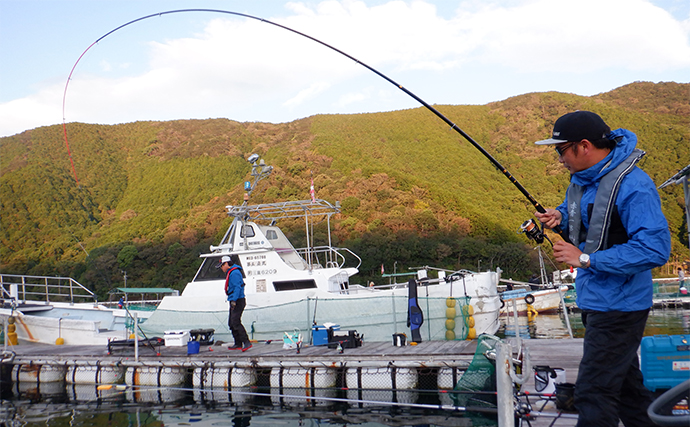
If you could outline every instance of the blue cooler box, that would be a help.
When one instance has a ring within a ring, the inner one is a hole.
[[[644,384],[649,390],[654,391],[658,389],[669,389],[690,378],[690,335],[656,335],[641,338],[641,362],[640,366],[644,379]]]
[[[324,325],[316,325],[312,327],[312,341],[313,345],[328,345],[328,331],[329,327],[336,331],[340,330],[340,325],[329,325],[328,327]]]

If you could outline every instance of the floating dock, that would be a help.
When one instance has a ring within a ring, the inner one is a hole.
[[[366,342],[360,347],[340,349],[323,346],[303,346],[300,350],[283,348],[283,342],[255,343],[249,351],[229,350],[226,345],[202,345],[196,354],[189,354],[186,346],[167,346],[140,347],[136,359],[133,347],[126,347],[109,352],[106,347],[92,346],[20,345],[8,348],[17,354],[11,362],[3,365],[3,383],[11,382],[13,391],[40,390],[39,394],[68,385],[76,400],[84,390],[99,397],[109,389],[147,387],[157,391],[149,394],[138,392],[132,394],[133,402],[170,404],[180,397],[180,390],[194,390],[194,401],[233,401],[232,392],[241,392],[255,386],[269,387],[276,390],[303,389],[297,396],[318,396],[328,390],[338,390],[349,398],[366,399],[366,391],[386,392],[398,403],[415,403],[423,391],[439,390],[440,405],[453,405],[451,398],[444,392],[452,389],[469,365],[476,349],[477,340],[469,341],[439,341],[423,342],[416,345],[395,346],[390,342]],[[564,369],[567,382],[574,382],[582,353],[582,339],[524,339],[522,344],[528,349],[533,365],[547,365]],[[533,426],[574,426],[577,419],[571,418],[540,417],[531,421]],[[556,413],[555,405],[531,399],[535,411]],[[522,390],[534,392],[534,374],[529,371]]]

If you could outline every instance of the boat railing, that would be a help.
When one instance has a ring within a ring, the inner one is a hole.
[[[314,246],[316,247],[303,248],[297,249],[298,254],[306,261],[307,265],[310,269],[319,268],[343,268],[347,260],[341,251],[349,254],[357,260],[356,269],[361,265],[361,258],[347,248],[340,248],[329,246]]]
[[[52,302],[68,302],[72,304],[76,302],[89,302],[98,303],[97,296],[88,289],[72,278],[67,277],[0,274],[0,296],[4,299],[14,300],[17,302],[44,302],[49,305]]]

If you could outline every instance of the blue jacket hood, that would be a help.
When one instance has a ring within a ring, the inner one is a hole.
[[[571,176],[571,182],[581,186],[585,186],[590,184],[599,180],[610,171],[616,167],[628,157],[636,147],[637,141],[637,136],[631,131],[624,129],[616,129],[609,134],[609,139],[620,139],[613,150],[603,159],[598,163],[591,167],[582,171],[577,172]]]

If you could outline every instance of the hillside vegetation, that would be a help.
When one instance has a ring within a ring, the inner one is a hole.
[[[252,203],[307,199],[312,177],[318,198],[341,202],[343,211],[333,225],[337,245],[350,248],[363,258],[359,282],[385,283],[380,274],[382,264],[388,273],[422,265],[473,270],[501,267],[504,276],[524,280],[539,270],[533,243],[517,232],[523,221],[532,217],[533,206],[478,150],[424,108],[358,115],[320,115],[284,124],[241,123],[223,119],[140,122],[108,126],[69,122],[67,129],[79,184],[74,179],[60,126],[43,127],[0,139],[0,270],[5,273],[71,276],[104,296],[108,289],[123,285],[123,271],[127,272],[129,286],[162,286],[180,289],[192,278],[200,262],[197,256],[219,241],[230,222],[224,206],[242,203],[243,183],[249,176],[248,156],[255,152],[276,169],[252,196]],[[528,94],[481,106],[435,106],[497,159],[543,205],[550,208],[562,202],[569,179],[551,147],[535,146],[533,141],[548,137],[556,117],[579,108],[597,112],[614,128],[623,127],[635,132],[646,155],[640,165],[659,185],[690,162],[690,84],[639,82],[591,98],[554,92]],[[659,191],[673,238],[672,262],[677,263],[689,256],[682,187],[675,185]],[[284,224],[296,246],[303,245],[302,222]]]

